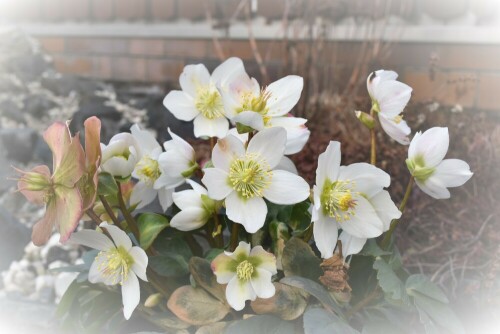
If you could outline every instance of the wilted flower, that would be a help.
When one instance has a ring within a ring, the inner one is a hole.
[[[265,218],[268,210],[264,198],[274,203],[286,205],[300,202],[308,198],[310,192],[308,184],[300,177],[287,171],[275,169],[282,159],[286,140],[286,131],[281,128],[270,128],[259,132],[251,140],[246,148],[241,140],[231,135],[219,140],[212,151],[212,160],[214,167],[204,169],[205,174],[202,180],[208,190],[209,197],[216,200],[225,200],[226,212],[228,218],[235,222],[242,224],[248,233],[254,233],[264,225]]]
[[[457,159],[443,159],[448,151],[449,141],[448,127],[435,127],[426,131],[422,134],[421,132],[416,133],[410,144],[406,163],[419,188],[427,194],[437,199],[445,199],[450,197],[449,187],[457,187],[463,185],[473,174],[470,170],[469,166],[465,161]]]
[[[243,62],[238,58],[230,58],[215,69],[211,76],[206,68],[203,64],[191,65],[187,65],[181,74],[179,80],[182,91],[174,90],[168,93],[163,102],[166,108],[178,119],[185,121],[192,121],[194,118],[194,133],[196,137],[218,137],[220,138],[225,137],[229,128],[229,123],[224,114],[224,108],[222,99],[216,85],[224,86],[225,78],[235,72],[244,71]]]
[[[316,171],[316,184],[314,188],[314,205],[312,209],[312,215],[314,239],[322,257],[326,259],[332,257],[337,241],[339,229],[354,238],[360,238],[359,242],[365,243],[367,238],[377,237],[390,228],[391,221],[400,217],[401,213],[394,204],[388,192],[383,188],[390,186],[390,176],[379,168],[366,163],[357,163],[346,166],[340,166],[341,155],[339,142],[331,141],[325,152],[318,157],[318,167]]]
[[[412,88],[407,85],[396,80],[398,76],[396,72],[392,71],[378,70],[370,74],[367,80],[367,88],[372,101],[372,107],[378,114],[381,125],[384,130],[388,135],[399,143],[405,145],[409,145],[408,135],[412,132],[401,115],[411,96]]]
[[[134,137],[129,133],[119,133],[111,138],[108,145],[101,144],[102,154],[101,170],[115,176],[125,178],[131,175],[137,162],[137,153],[139,150],[137,146],[138,145]]]
[[[175,204],[181,211],[174,216],[170,221],[170,225],[175,228],[182,231],[189,231],[197,229],[205,225],[208,221],[217,211],[220,206],[220,204],[208,197],[208,193],[206,189],[192,180],[187,180],[193,189],[184,190],[173,194],[173,200]]]
[[[276,262],[274,255],[265,251],[261,246],[257,246],[250,250],[250,244],[241,241],[233,253],[225,252],[220,254],[213,260],[211,265],[214,273],[219,284],[227,284],[226,291],[226,298],[230,306],[238,311],[242,310],[245,306],[245,300],[255,300],[257,297],[262,298],[271,298],[275,293],[275,288],[271,280],[272,276],[277,273]]]
[[[78,185],[83,201],[83,211],[91,208],[95,201],[98,183],[98,171],[101,161],[100,133],[101,129],[101,121],[96,117],[94,116],[89,118],[84,122],[85,130],[85,158],[86,162],[85,167],[85,171],[83,176],[78,183]]]
[[[88,278],[91,283],[102,283],[106,285],[112,285],[121,284],[122,298],[124,309],[124,315],[127,321],[138,304],[140,300],[140,289],[138,277],[147,282],[146,270],[148,263],[148,257],[143,249],[133,245],[127,234],[114,225],[110,225],[105,222],[99,225],[100,229],[105,229],[111,237],[111,240],[103,233],[93,230],[84,230],[75,233],[71,236],[70,241],[88,247],[96,249],[100,251],[94,260],[90,268]]]
[[[84,152],[77,135],[72,138],[68,127],[65,123],[58,122],[51,125],[44,133],[43,137],[53,153],[53,172],[51,176],[48,166],[38,166],[28,172],[19,171],[23,174],[18,183],[18,189],[28,200],[36,204],[46,204],[46,211],[44,217],[33,226],[32,239],[34,244],[40,246],[48,241],[55,225],[61,235],[60,242],[65,242],[76,227],[83,214],[83,199],[76,184],[84,174],[85,168],[85,159]]]

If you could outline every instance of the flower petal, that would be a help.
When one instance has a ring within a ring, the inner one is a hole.
[[[242,111],[232,118],[232,122],[235,123],[239,123],[246,126],[259,131],[265,129],[264,122],[262,115],[256,112],[252,111]]]
[[[229,124],[228,120],[224,117],[220,117],[213,119],[209,119],[201,114],[194,119],[194,134],[196,138],[205,137],[213,137],[222,138],[226,136],[228,132],[229,128]]]
[[[340,168],[341,154],[341,150],[340,143],[336,141],[330,141],[330,142],[325,152],[321,153],[318,158],[318,166],[316,172],[316,185],[322,187],[325,180],[328,179],[333,182],[337,180]]]
[[[449,191],[439,178],[435,178],[433,175],[426,180],[427,181],[421,182],[415,179],[416,183],[421,190],[428,195],[436,199],[447,199],[451,197],[451,195]]]
[[[397,142],[403,145],[408,145],[410,142],[408,136],[411,132],[411,130],[407,124],[406,121],[402,120],[395,122],[394,120],[387,117],[383,114],[379,112],[379,120],[384,131],[393,139]]]
[[[123,309],[125,319],[130,319],[131,315],[139,303],[140,301],[140,289],[139,282],[137,276],[133,273],[129,273],[127,279],[123,282],[122,289],[122,299],[124,310]]]
[[[206,67],[202,64],[197,64],[195,65],[189,65],[185,66],[183,71],[180,75],[179,80],[180,85],[183,91],[193,97],[197,96],[197,90],[201,87],[208,86],[210,83],[210,75]]]
[[[175,204],[179,209],[184,210],[190,208],[201,208],[202,206],[201,195],[197,191],[190,189],[185,190],[173,193],[172,197]]]
[[[210,198],[217,200],[221,200],[227,197],[234,190],[229,186],[228,179],[228,174],[222,170],[217,168],[205,168],[204,171],[204,175],[202,179],[203,184],[207,187],[208,193]]]
[[[290,116],[286,116],[282,117],[278,117],[272,118],[271,123],[272,128],[277,126],[285,128],[287,134],[287,138],[285,150],[284,154],[289,155],[294,154],[300,152],[307,142],[309,138],[310,134],[309,129],[304,124],[308,121],[303,118],[294,117]]]
[[[212,152],[212,159],[213,165],[217,168],[228,172],[232,161],[238,157],[245,155],[245,150],[244,145],[239,139],[231,135],[229,135],[222,139],[219,139]]]
[[[274,169],[275,167],[280,161],[283,156],[284,151],[286,142],[286,132],[283,128],[279,127],[273,128],[268,128],[258,132],[250,141],[247,149],[247,153],[257,153],[260,157],[266,161],[270,169]]]
[[[388,230],[393,219],[399,219],[402,214],[392,200],[388,191],[384,190],[379,192],[374,196],[368,199],[371,204],[372,204],[375,209],[377,214],[383,223],[384,225],[384,232]]]
[[[171,189],[163,188],[158,190],[158,198],[161,206],[164,212],[173,204],[173,199],[172,197],[174,189]]]
[[[57,166],[59,166],[64,156],[66,151],[72,140],[68,126],[62,122],[55,122],[44,132],[43,137],[45,141],[48,145],[53,155],[53,167],[55,170]]]
[[[171,219],[170,224],[173,227],[181,231],[191,231],[199,228],[203,226],[207,223],[208,219],[207,219],[205,210],[203,208],[195,207],[190,207],[179,212]]]
[[[226,256],[227,255],[238,262],[240,262],[248,258],[250,254],[251,250],[251,248],[250,244],[243,241],[240,241],[234,252],[230,253],[231,252],[225,252]]]
[[[285,156],[284,155],[278,164],[275,168],[275,170],[282,170],[287,171],[296,175],[298,175],[298,171],[295,165],[291,159]]]
[[[94,284],[96,283],[103,282],[104,284],[104,277],[99,269],[100,265],[99,265],[98,261],[94,260],[89,270],[88,278],[89,282]],[[112,284],[107,284],[110,285]]]
[[[58,187],[56,189],[55,206],[51,208],[47,207],[47,213],[51,210],[55,211],[53,218],[56,226],[60,234],[60,242],[63,243],[67,241],[77,226],[83,214],[83,201],[77,188],[70,188],[72,189]]]
[[[48,203],[45,214],[33,227],[32,232],[32,240],[33,244],[37,246],[41,246],[45,244],[50,238],[52,234],[53,228],[56,223],[57,216],[58,214],[56,210],[55,211],[56,206],[54,200]]]
[[[260,197],[255,197],[248,199],[241,198],[236,192],[233,192],[228,195],[225,201],[226,205],[226,213],[229,219],[244,226],[245,230],[249,233],[254,233],[260,229],[264,224],[267,213],[267,207],[264,200]]]
[[[113,225],[108,224],[107,222],[104,222],[99,225],[100,228],[104,228],[110,235],[116,247],[120,247],[120,246],[124,248],[128,251],[132,248],[132,243],[129,236],[122,230],[118,227]]]
[[[448,150],[449,144],[449,139],[448,128],[444,127],[435,127],[430,129],[429,129],[422,134],[415,135],[410,144],[408,157],[412,160],[419,157],[423,158],[426,167],[435,167],[443,160]]]
[[[308,183],[301,177],[292,173],[282,170],[275,170],[274,169],[270,186],[264,190],[263,195],[269,201],[276,204],[288,205],[301,202],[308,198],[310,194],[310,189]]]
[[[139,149],[138,154],[139,154],[138,159],[142,158],[145,154],[152,155],[153,152],[161,151],[161,147],[155,138],[152,133],[146,130],[142,130],[136,123],[131,128],[132,135],[137,143],[137,148]]]
[[[228,303],[231,307],[237,311],[241,311],[245,306],[245,301],[248,300],[252,300],[252,301],[256,299],[256,295],[251,285],[250,281],[240,281],[235,275],[229,282],[226,288],[226,298]]]
[[[269,298],[275,295],[275,287],[272,282],[271,277],[272,279],[272,273],[266,270],[259,268],[255,268],[256,271],[250,280],[250,282],[257,297],[262,298]]]
[[[212,82],[216,84],[216,86],[224,88],[227,84],[227,80],[231,77],[235,75],[236,73],[240,73],[245,72],[244,65],[241,59],[236,57],[230,57],[214,69],[212,73],[211,78]]]
[[[378,216],[374,208],[370,202],[362,196],[355,196],[354,199],[356,200],[355,215],[350,216],[350,219],[339,224],[343,231],[359,238],[372,238],[377,237],[383,233],[384,229],[384,224]]]
[[[69,239],[69,242],[81,245],[102,251],[105,251],[115,247],[113,243],[107,236],[100,232],[93,230],[89,230],[85,229],[87,230],[82,230],[78,232],[73,233]]]
[[[303,87],[303,78],[295,75],[289,75],[272,83],[266,88],[266,92],[270,93],[270,97],[266,104],[269,109],[268,115],[272,116],[282,116],[286,114],[296,105],[300,98]]]
[[[167,152],[172,150],[176,152],[183,157],[188,161],[195,161],[195,152],[192,146],[186,141],[179,136],[174,133],[168,128],[168,132],[172,139],[164,143],[164,147]]]
[[[18,170],[22,175],[18,182],[18,190],[25,196],[27,200],[38,205],[42,205],[45,204],[45,200],[46,190],[29,190],[30,188],[29,175],[37,174],[36,178],[40,181],[43,180],[48,185],[52,184],[51,178],[50,171],[48,167],[44,165],[40,165],[35,167],[30,171],[26,172]]]
[[[457,187],[462,185],[470,179],[473,174],[470,170],[469,165],[465,161],[457,159],[445,159],[437,166],[435,172],[431,177],[439,179],[445,187]]]
[[[397,73],[393,71],[383,70],[378,70],[371,73],[370,74],[367,79],[367,89],[373,100],[374,96],[374,87],[378,85],[381,81],[393,80],[397,80],[398,75]]]
[[[135,246],[130,249],[129,253],[132,257],[134,260],[132,267],[133,272],[141,279],[144,281],[148,281],[146,273],[146,271],[148,264],[148,257],[144,250],[139,247]]]
[[[313,232],[315,243],[317,247],[320,252],[323,259],[331,258],[336,247],[338,235],[338,229],[336,221],[325,215],[321,212],[317,212],[317,219],[314,223],[313,228]]]
[[[145,183],[141,181],[135,184],[132,190],[130,197],[130,205],[137,205],[137,209],[142,208],[154,201],[157,195],[158,191],[150,187]]]
[[[368,163],[356,163],[346,166],[341,166],[338,178],[340,180],[349,180],[354,182],[355,190],[365,195],[369,198],[381,191],[384,187],[388,187],[390,184],[390,176],[382,170]]]
[[[407,104],[411,96],[412,88],[405,84],[401,82],[394,80],[386,80],[380,82],[374,89],[374,98],[378,103],[380,108],[380,112],[384,114],[388,117],[394,117],[398,115],[403,111]]]
[[[163,104],[174,116],[176,118],[183,121],[191,121],[201,113],[196,109],[195,105],[195,101],[193,97],[182,91],[172,90],[164,97]]]
[[[202,186],[196,182],[190,179],[187,179],[186,181],[193,189],[196,192],[200,195],[204,194],[205,195],[209,194],[208,193],[206,189]]]
[[[251,257],[255,257],[259,264],[258,267],[267,271],[274,275],[275,274],[277,274],[277,270],[276,257],[271,253],[264,250],[262,246],[258,245],[260,246],[255,246],[250,252],[249,256]]]
[[[227,284],[232,278],[236,276],[236,272],[237,262],[231,257],[224,253],[220,253],[211,263],[212,270],[216,276],[216,279],[219,284]]]
[[[344,258],[344,259],[348,256],[350,255],[357,254],[361,251],[365,244],[367,240],[366,238],[358,238],[344,232],[342,232],[339,237],[340,242],[341,240],[342,246],[342,254]]]

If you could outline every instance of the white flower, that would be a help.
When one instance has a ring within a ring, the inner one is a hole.
[[[392,138],[399,143],[405,145],[409,144],[408,136],[411,132],[411,130],[403,119],[401,115],[411,96],[412,88],[407,85],[396,80],[398,76],[397,73],[392,71],[378,70],[370,74],[367,80],[367,88],[372,101],[372,107],[378,114],[381,125],[385,132]]]
[[[224,114],[224,108],[221,96],[217,88],[219,85],[224,88],[225,82],[225,78],[235,72],[244,71],[243,62],[238,58],[230,58],[215,69],[211,76],[206,68],[203,64],[191,65],[186,65],[180,76],[179,80],[182,91],[175,90],[168,93],[163,102],[166,108],[178,119],[185,121],[192,121],[194,118],[194,133],[196,137],[218,137],[220,138],[225,137],[229,128],[229,123]]]
[[[473,175],[468,164],[465,161],[457,159],[444,159],[448,150],[449,140],[448,128],[435,127],[426,131],[422,134],[421,132],[416,133],[410,144],[408,154],[407,165],[419,188],[427,194],[437,199],[445,199],[450,197],[450,193],[447,188],[461,186]]]
[[[271,119],[267,127],[282,127],[286,130],[287,134],[286,148],[284,154],[289,155],[297,153],[301,151],[309,139],[310,133],[309,129],[304,125],[307,121],[306,119],[292,116],[289,114],[285,117],[276,117]]]
[[[377,237],[389,229],[391,221],[400,217],[401,213],[394,204],[389,194],[384,188],[389,186],[390,178],[388,174],[372,165],[365,163],[357,163],[346,166],[340,166],[341,155],[339,142],[331,141],[325,152],[320,155],[318,161],[318,167],[316,171],[316,184],[313,189],[314,195],[314,204],[312,210],[313,231],[316,244],[323,258],[331,258],[337,242],[338,229],[352,237],[362,239],[355,241],[364,244],[367,238]]]
[[[267,212],[267,208],[264,198],[276,204],[294,204],[309,198],[309,185],[300,177],[287,171],[275,169],[282,159],[285,147],[286,133],[283,128],[270,128],[259,132],[255,135],[246,148],[240,139],[230,135],[218,141],[213,150],[212,155],[213,168],[204,169],[205,174],[202,180],[208,190],[209,197],[216,200],[225,200],[226,212],[228,218],[235,222],[242,224],[248,233],[254,233],[263,226]]]
[[[160,156],[163,152],[161,147],[152,134],[145,130],[141,130],[138,125],[134,125],[131,129],[132,134],[138,145],[137,157],[138,161],[132,173],[133,177],[140,181],[133,188],[130,199],[131,204],[138,204],[137,208],[141,208],[151,203],[158,196],[161,205],[164,212],[172,203],[172,197],[173,189],[166,188],[163,183],[166,174],[167,167],[163,162],[159,160]],[[164,178],[160,179],[162,175]]]
[[[273,254],[266,252],[261,246],[257,246],[250,250],[250,244],[241,241],[233,253],[225,252],[220,254],[213,260],[211,265],[214,273],[219,284],[227,284],[226,291],[226,298],[230,306],[238,311],[242,310],[245,306],[245,300],[255,300],[257,297],[262,298],[269,298],[275,295],[275,288],[271,280],[272,276],[277,273],[276,260]]]
[[[107,146],[101,143],[102,157],[101,166],[101,170],[115,176],[122,177],[124,178],[130,176],[137,162],[137,151],[138,153],[137,143],[134,137],[129,133],[119,133],[111,138],[109,143]]]
[[[146,271],[148,263],[148,257],[143,249],[133,245],[126,233],[114,225],[110,225],[105,222],[100,224],[100,228],[105,229],[112,239],[109,238],[104,234],[94,230],[84,230],[72,234],[69,241],[96,249],[100,251],[96,257],[90,268],[88,278],[91,283],[102,283],[106,285],[112,285],[121,284],[122,298],[124,309],[124,315],[127,321],[138,304],[140,300],[140,290],[138,277],[147,282]]]
[[[208,197],[208,193],[206,189],[192,180],[187,180],[193,189],[184,190],[173,194],[173,200],[175,204],[181,211],[174,216],[171,220],[170,225],[175,228],[182,231],[189,231],[197,229],[205,225],[208,221],[217,211],[219,207],[218,203]]]

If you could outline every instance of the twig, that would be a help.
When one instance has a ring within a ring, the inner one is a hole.
[[[108,215],[111,219],[113,221],[114,225],[119,225],[119,223],[118,219],[114,213],[109,203],[103,195],[99,195],[99,197]]]
[[[92,208],[86,210],[86,214],[95,222],[99,225],[99,224],[103,222],[98,215],[94,212]]]
[[[132,215],[130,213],[124,201],[124,200],[121,188],[121,185],[118,181],[118,203],[121,211],[126,221],[128,226],[138,241],[139,239],[140,241],[140,233],[136,222]]]
[[[236,223],[233,223],[232,230],[231,229],[230,247],[229,246],[230,251],[234,251],[236,248],[238,244],[238,239],[240,224]]]

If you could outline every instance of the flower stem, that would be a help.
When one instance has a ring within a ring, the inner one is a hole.
[[[121,183],[118,182],[118,203],[121,211],[126,221],[128,226],[138,241],[139,239],[140,241],[140,234],[137,223],[133,217],[130,213],[126,205],[124,200],[123,195],[121,188]]]
[[[86,213],[98,226],[101,222],[102,224],[102,221],[98,215],[94,212],[92,208],[86,210]]]
[[[114,213],[112,208],[109,203],[103,195],[99,195],[99,199],[100,199],[108,215],[111,219],[113,221],[114,225],[118,226],[119,224],[119,223],[118,219]]]
[[[236,248],[238,244],[238,239],[240,224],[236,223],[233,223],[232,229],[231,232],[230,247],[230,251],[234,251]]]
[[[371,147],[370,162],[372,165],[376,165],[376,136],[375,127],[374,127],[370,129],[371,143]],[[374,118],[375,110],[372,108],[370,111],[370,115],[373,119]]]
[[[222,227],[220,223],[219,217],[217,213],[215,213],[214,216],[214,230],[212,234],[216,242],[217,247],[219,248],[223,248],[224,246],[224,242],[222,230]]]
[[[216,137],[210,137],[210,143],[211,151],[212,151],[216,143]]]
[[[399,224],[400,220],[396,219],[394,219],[391,223],[389,230],[386,233],[382,241],[381,246],[382,249],[387,249],[391,240],[392,235],[398,224]],[[411,176],[407,186],[405,194],[399,208],[400,212],[403,213],[404,211],[412,190],[414,182],[414,178],[415,177]]]

